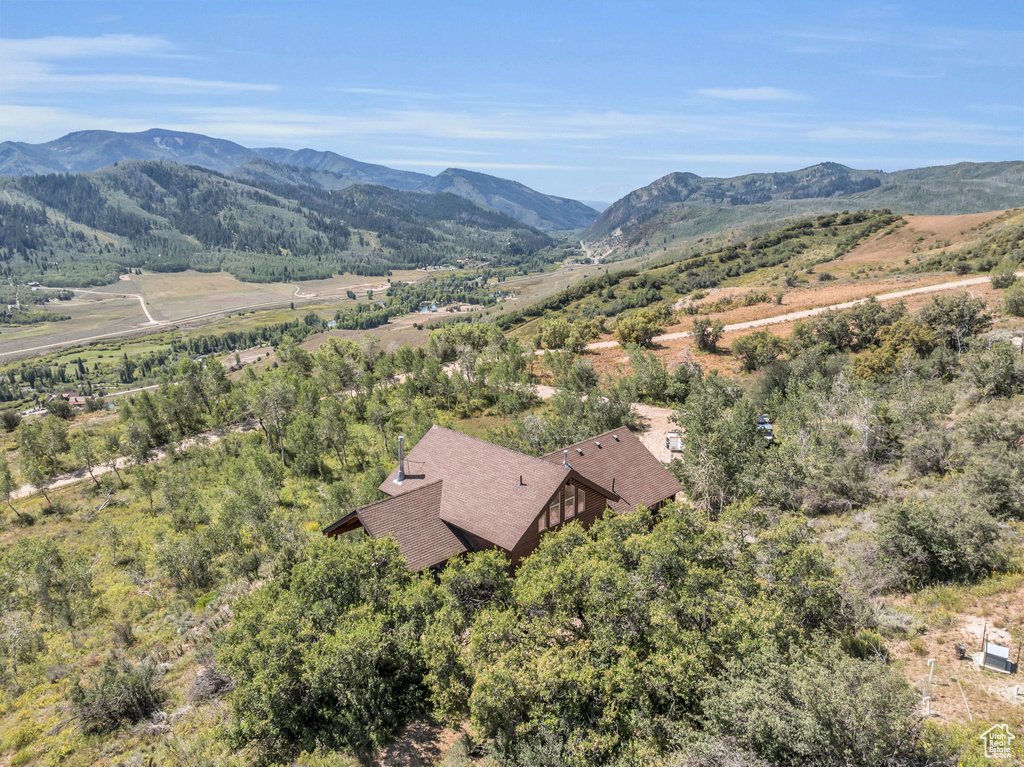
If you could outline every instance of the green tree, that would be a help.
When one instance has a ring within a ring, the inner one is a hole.
[[[713,321],[704,317],[694,318],[692,332],[697,349],[702,352],[711,353],[718,353],[718,343],[724,334],[724,324],[718,320]]]
[[[921,724],[916,714],[918,696],[903,679],[878,660],[855,660],[831,646],[817,652],[795,653],[789,658],[764,653],[754,658],[730,662],[730,674],[712,682],[708,692],[706,711],[708,727],[712,732],[727,733],[770,763],[807,767],[871,767],[884,764],[912,763],[914,756],[914,735]]]
[[[919,313],[920,319],[933,330],[937,339],[961,354],[968,339],[985,331],[992,326],[992,316],[987,313],[984,299],[978,298],[973,299],[965,293],[957,295],[938,296]]]
[[[893,502],[882,507],[876,515],[877,525],[876,536],[882,552],[894,562],[912,583],[921,584],[939,581],[974,581],[989,574],[1001,563],[1001,554],[996,545],[1000,531],[994,520],[985,512],[940,498],[927,502]]]
[[[421,710],[424,703],[423,672],[416,641],[424,626],[417,610],[404,599],[413,581],[392,540],[367,538],[322,540],[311,545],[304,559],[293,566],[287,578],[274,581],[238,603],[234,619],[222,635],[218,657],[237,684],[230,697],[236,714],[235,743],[257,744],[283,758],[319,746],[354,749],[364,753],[386,741],[408,718]]]
[[[657,315],[652,311],[645,309],[640,309],[618,320],[615,331],[617,340],[623,344],[633,344],[643,347],[649,347],[654,339],[662,330],[662,325]]]
[[[32,524],[34,521],[32,517],[22,513],[13,504],[12,499],[12,495],[19,487],[14,479],[11,468],[6,456],[0,456],[0,491],[11,510],[23,524]]]
[[[761,330],[739,338],[731,344],[730,349],[733,356],[741,362],[744,371],[751,372],[765,367],[776,360],[786,349],[786,344],[781,338],[767,331]]]

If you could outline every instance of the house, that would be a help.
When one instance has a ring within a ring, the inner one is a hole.
[[[59,395],[63,398],[73,407],[80,408],[85,408],[87,401],[87,397],[81,395],[77,392],[69,392]]]
[[[465,552],[494,548],[504,551],[515,565],[538,547],[541,534],[575,519],[587,528],[609,508],[624,512],[640,506],[656,509],[673,500],[682,487],[629,429],[619,428],[541,457],[534,457],[435,425],[405,458],[400,437],[398,466],[379,488],[387,498],[354,510],[322,530],[329,538],[361,528],[374,537],[393,537],[412,571],[440,567],[450,558]]]

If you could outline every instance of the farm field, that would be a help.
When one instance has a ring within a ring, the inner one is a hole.
[[[118,283],[77,292],[72,300],[51,305],[55,310],[72,316],[70,320],[4,329],[0,335],[0,358],[46,351],[51,347],[144,332],[163,325],[210,322],[232,312],[261,310],[260,320],[268,319],[263,310],[276,308],[288,310],[291,303],[306,309],[311,307],[323,309],[340,301],[347,301],[345,292],[353,288],[358,294],[386,284],[385,279],[343,275],[331,279],[289,283],[244,283],[225,273],[208,274],[190,270],[176,273],[144,273],[140,275],[126,275]],[[424,277],[426,273],[417,269],[394,272],[392,280],[415,281]],[[136,296],[141,296],[154,321],[150,323]]]

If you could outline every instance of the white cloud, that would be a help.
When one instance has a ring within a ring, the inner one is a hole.
[[[695,90],[697,94],[708,97],[727,100],[742,101],[786,101],[805,100],[805,96],[785,89],[769,86],[761,86],[759,87],[733,88],[708,88]]]
[[[17,59],[28,61],[133,55],[148,55],[173,52],[174,47],[169,41],[158,36],[147,36],[127,34],[107,34],[91,37],[54,36],[35,38],[0,38],[0,53],[4,58]]]
[[[806,155],[767,154],[683,154],[670,153],[664,154],[637,156],[629,156],[624,159],[655,162],[676,162],[717,163],[748,166],[768,166],[791,169],[795,165],[809,166],[821,161],[821,157]]]
[[[1020,146],[1022,137],[1019,128],[1001,128],[996,126],[945,119],[915,119],[911,120],[879,120],[827,126],[806,131],[806,137],[813,140],[832,142],[851,142],[860,141],[904,143],[932,143],[986,146]]]
[[[300,141],[315,137],[337,136],[341,137],[364,136],[379,140],[381,136],[401,136],[440,140],[484,141],[564,141],[568,142],[599,141],[629,137],[679,135],[718,137],[725,135],[734,140],[761,138],[765,131],[791,131],[807,127],[767,115],[730,116],[726,115],[701,116],[660,113],[629,113],[614,111],[501,110],[478,112],[460,110],[380,109],[341,114],[295,111],[265,108],[225,106],[182,109],[179,113],[188,126],[171,126],[219,136],[229,136],[236,140],[285,140]]]
[[[83,73],[74,71],[73,62],[80,60],[134,57],[146,59],[163,58],[181,58],[171,43],[161,37],[123,34],[88,37],[48,37],[21,39],[0,38],[0,67],[4,73],[0,88],[6,100],[13,93],[137,91],[160,94],[194,94],[198,93],[221,94],[275,91],[275,85],[199,79],[186,77],[142,74],[126,72],[123,64],[113,73]]]
[[[9,105],[0,105],[0,122],[4,127],[5,137],[33,143],[48,141],[73,131],[91,130],[139,131],[154,127],[153,124],[111,116],[99,117],[77,113],[62,108],[41,106]]]
[[[482,169],[550,170],[566,170],[579,171],[602,170],[593,166],[568,165],[537,163],[512,163],[469,161],[454,159],[439,160],[421,159],[373,159],[369,162],[395,167],[408,166],[408,167]]]

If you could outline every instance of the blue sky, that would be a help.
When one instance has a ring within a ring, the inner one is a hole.
[[[1017,160],[1024,158],[1024,2],[703,2],[430,2],[190,2],[50,2],[46,0],[2,0],[0,15],[0,138],[40,143],[80,129],[142,130],[160,126],[228,138],[250,146],[310,147],[431,174],[453,165],[513,178],[546,192],[608,202],[673,170],[725,176],[757,171],[788,170],[827,160],[886,170],[962,161]]]

